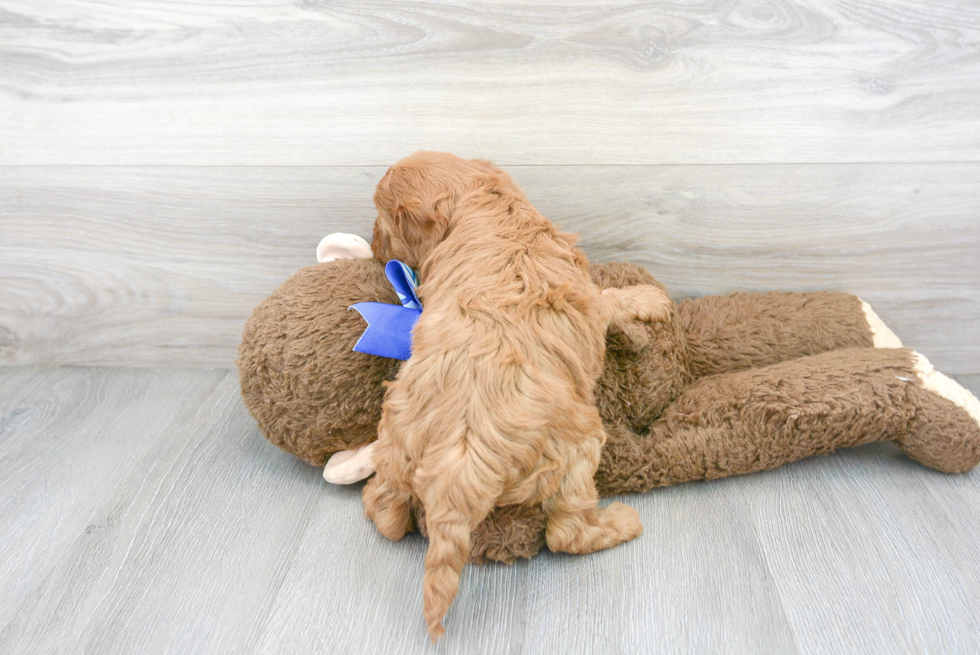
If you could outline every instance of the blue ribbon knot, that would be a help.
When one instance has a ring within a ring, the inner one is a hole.
[[[357,310],[369,325],[355,345],[353,350],[367,354],[402,360],[408,360],[411,355],[411,333],[422,312],[422,306],[416,291],[419,281],[418,274],[400,260],[390,260],[385,266],[385,274],[395,290],[403,306],[373,302],[356,303],[347,309]]]

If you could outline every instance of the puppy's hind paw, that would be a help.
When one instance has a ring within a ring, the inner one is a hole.
[[[373,521],[381,534],[393,541],[398,541],[413,529],[410,507],[410,499],[408,495],[375,476],[368,483],[362,491],[362,500],[366,517]]]
[[[643,533],[643,529],[639,514],[636,509],[615,501],[608,506],[599,510],[601,524],[613,537],[616,543],[621,543],[637,538]]]

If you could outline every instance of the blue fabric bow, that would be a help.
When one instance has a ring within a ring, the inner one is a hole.
[[[357,310],[369,325],[352,350],[367,354],[403,360],[407,360],[411,355],[411,333],[422,312],[422,306],[416,292],[419,281],[417,273],[401,261],[391,260],[385,265],[385,273],[395,290],[403,306],[372,302],[357,303],[348,308]]]

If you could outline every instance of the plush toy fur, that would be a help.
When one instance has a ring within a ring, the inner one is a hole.
[[[980,460],[980,402],[958,384],[932,369],[924,357],[908,349],[874,347],[900,344],[861,300],[848,294],[821,292],[742,294],[706,297],[677,303],[666,323],[632,324],[608,334],[605,370],[596,388],[596,401],[608,436],[595,478],[601,495],[647,491],[658,486],[756,472],[838,448],[891,439],[909,456],[936,470],[951,473],[970,471]],[[243,399],[267,438],[281,448],[319,467],[334,453],[368,444],[375,438],[384,394],[383,382],[394,378],[402,362],[352,351],[366,324],[348,306],[363,301],[398,303],[377,260],[342,259],[300,270],[257,307],[244,330],[238,361]],[[470,560],[511,561],[536,554],[544,545],[545,516],[538,506],[509,506],[496,509],[472,534]],[[591,265],[592,280],[602,288],[659,283],[643,268],[629,264]],[[425,533],[424,515],[416,502],[416,525]]]

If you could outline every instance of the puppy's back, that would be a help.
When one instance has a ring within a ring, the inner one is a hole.
[[[587,274],[587,261],[572,245],[574,238],[561,234],[522,199],[517,204],[526,211],[508,212],[499,197],[475,200],[473,207],[457,206],[457,211],[469,211],[423,263],[421,295],[425,309],[413,333],[413,356],[404,366],[389,399],[393,431],[397,431],[405,449],[401,460],[425,509],[429,537],[424,588],[425,614],[434,638],[442,633],[441,620],[456,594],[460,572],[469,554],[469,534],[497,504],[539,503],[556,492],[573,448],[566,440],[580,441],[588,434],[593,383],[601,370],[605,328],[594,316],[595,291]]]

